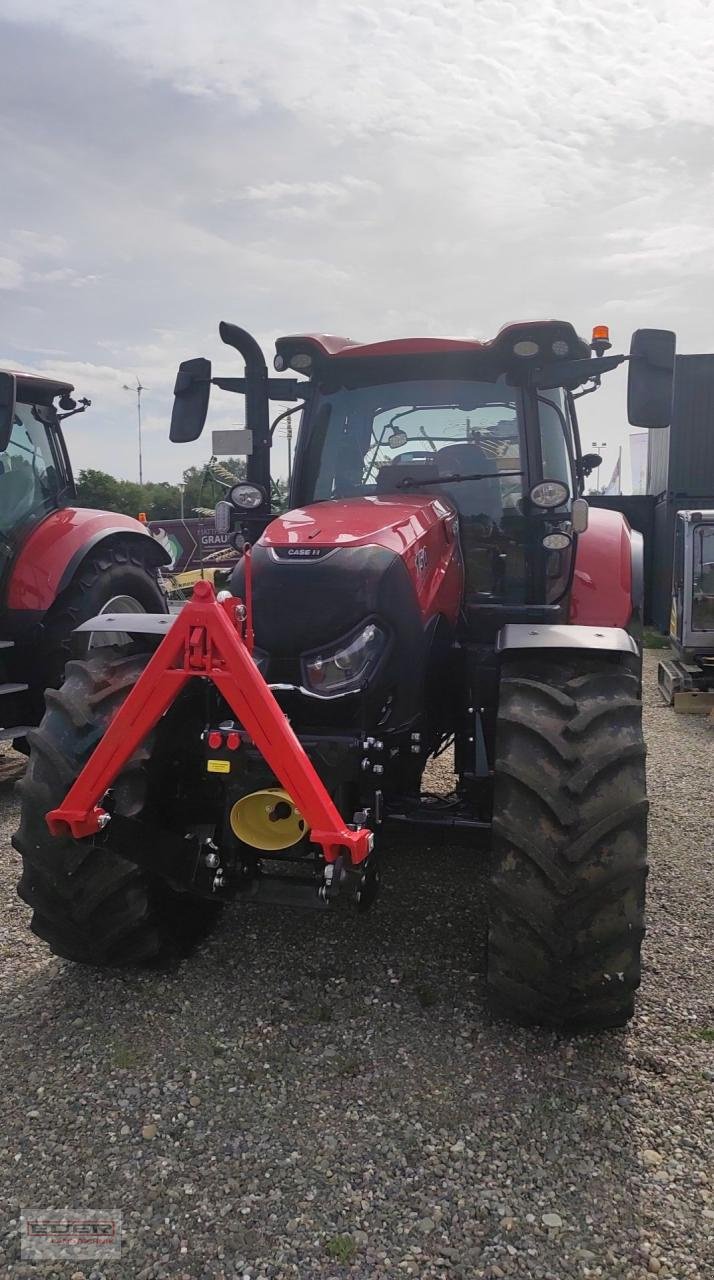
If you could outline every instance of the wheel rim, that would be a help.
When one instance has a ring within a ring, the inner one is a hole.
[[[144,606],[134,597],[122,594],[111,598],[99,611],[100,615],[116,615],[142,613],[146,612]],[[101,648],[126,645],[131,642],[131,636],[125,632],[119,631],[115,632],[90,632],[88,642],[88,651],[91,652]]]

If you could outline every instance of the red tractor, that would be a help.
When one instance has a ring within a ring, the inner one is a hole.
[[[640,329],[627,356],[610,354],[606,330],[587,343],[565,322],[508,325],[490,342],[418,339],[363,344],[315,334],[278,339],[275,367],[306,379],[270,378],[260,349],[248,332],[224,323],[220,336],[245,358],[244,378],[213,378],[208,360],[187,361],[178,372],[171,432],[173,440],[197,439],[205,423],[211,383],[244,395],[252,445],[247,474],[217,511],[217,520],[246,551],[225,594],[201,583],[176,619],[143,616],[121,620],[134,646],[73,663],[34,735],[16,846],[25,863],[19,893],[33,909],[33,928],[60,955],[99,966],[176,958],[208,927],[225,898],[366,910],[375,897],[391,831],[491,842],[487,983],[493,1006],[517,1019],[572,1030],[618,1026],[632,1015],[644,928],[647,803],[640,700],[642,544],[618,512],[589,510],[582,496],[585,477],[599,459],[581,453],[575,401],[622,361],[629,361],[628,416],[634,425],[656,428],[669,424],[675,335]],[[288,512],[271,519],[269,399],[301,401],[302,415]],[[435,798],[422,790],[430,759],[453,750],[453,791]],[[111,631],[110,619],[94,618],[84,631]]]
[[[44,711],[44,688],[60,684],[75,627],[97,613],[166,611],[165,597],[157,578],[157,568],[168,558],[141,523],[126,516],[77,508],[72,472],[61,426],[63,419],[83,411],[90,401],[74,401],[72,384],[38,376],[0,371],[0,690],[0,740],[23,740],[28,727],[37,724]],[[112,636],[85,637],[84,648],[111,643]]]

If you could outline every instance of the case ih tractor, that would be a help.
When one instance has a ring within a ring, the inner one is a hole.
[[[33,928],[61,956],[98,965],[174,960],[207,928],[226,898],[365,910],[375,897],[390,827],[431,841],[491,837],[487,983],[494,1008],[521,1020],[572,1030],[620,1025],[632,1014],[644,927],[647,806],[640,695],[641,541],[618,512],[587,510],[583,478],[598,460],[581,454],[574,403],[608,371],[629,360],[628,411],[632,424],[658,429],[669,423],[675,335],[646,329],[635,333],[629,357],[610,354],[606,330],[583,342],[569,323],[508,325],[491,342],[414,339],[366,344],[308,334],[277,340],[276,370],[304,376],[270,378],[260,348],[246,331],[223,323],[220,334],[245,360],[245,377],[213,377],[207,359],[187,361],[178,373],[171,433],[174,440],[197,439],[206,418],[211,383],[244,395],[252,444],[246,481],[236,485],[216,516],[246,551],[224,594],[202,582],[177,617],[123,617],[134,650],[103,650],[72,664],[34,734],[16,845],[24,860],[20,894],[33,909]],[[303,402],[289,512],[270,519],[270,399]],[[454,792],[436,799],[423,792],[429,760],[453,747]],[[84,624],[84,635],[117,625],[101,616]]]
[[[138,521],[119,515],[74,507],[75,488],[61,427],[62,419],[82,411],[90,402],[72,400],[73,385],[43,377],[0,371],[0,740],[23,739],[28,726],[37,724],[44,711],[44,688],[59,685],[70,650],[70,637],[75,626],[109,607],[112,613],[165,610],[167,606],[157,581],[157,566],[168,558]],[[113,637],[105,635],[85,639],[85,646],[110,643]]]

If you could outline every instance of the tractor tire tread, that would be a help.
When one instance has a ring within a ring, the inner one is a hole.
[[[584,654],[515,656],[504,659],[497,730],[487,978],[490,1003],[495,1010],[517,1020],[575,1032],[622,1025],[630,1018],[640,977],[640,948],[644,932],[644,901],[647,870],[645,756],[637,678],[628,664],[608,655]]]

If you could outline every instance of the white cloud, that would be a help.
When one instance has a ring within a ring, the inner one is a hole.
[[[17,290],[22,286],[24,275],[22,265],[17,259],[0,256],[0,289],[5,290]]]

